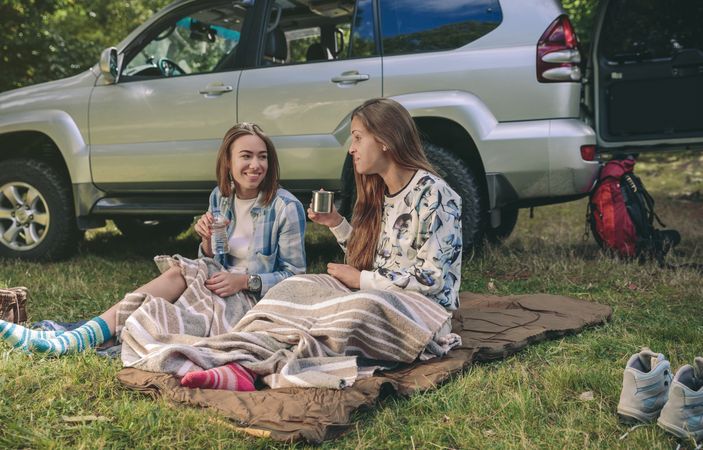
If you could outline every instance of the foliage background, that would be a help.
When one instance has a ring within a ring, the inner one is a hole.
[[[82,72],[95,64],[104,48],[116,45],[132,30],[159,9],[167,4],[169,0],[135,0],[131,1],[107,0],[0,0],[0,19],[3,31],[0,35],[0,91],[62,78]]]
[[[131,31],[160,8],[168,4],[168,0],[0,0],[0,21],[2,28],[0,35],[0,92],[37,83],[59,79],[82,72],[95,64],[104,48],[116,45]],[[593,18],[598,0],[562,0],[563,5],[572,19],[582,42],[588,42]]]
[[[562,0],[562,5],[569,16],[573,25],[582,44],[588,45],[590,42],[595,18],[600,1],[598,0]]]

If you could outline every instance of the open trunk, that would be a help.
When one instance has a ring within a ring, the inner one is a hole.
[[[703,33],[699,30],[703,20],[703,0],[610,0],[603,2],[598,20],[590,59],[593,78],[594,123],[600,150],[609,152],[675,149],[703,149]]]

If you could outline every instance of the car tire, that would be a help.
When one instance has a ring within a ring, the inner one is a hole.
[[[497,244],[502,242],[508,238],[514,229],[518,220],[519,210],[518,208],[503,208],[501,211],[501,224],[496,228],[488,228],[486,232],[486,237],[489,242]]]
[[[193,220],[192,218],[169,218],[149,219],[126,217],[128,218],[116,218],[112,220],[123,235],[131,239],[139,240],[159,238],[164,238],[176,236],[189,228]]]
[[[351,222],[353,210],[356,200],[356,190],[354,170],[353,161],[350,155],[347,155],[343,167],[341,180],[342,188],[339,194],[340,208],[338,212],[350,222]]]
[[[15,159],[3,161],[0,176],[0,256],[30,260],[56,260],[68,257],[76,250],[80,234],[77,227],[70,184],[57,168],[44,162],[31,159]]]
[[[486,216],[483,198],[481,194],[476,176],[463,160],[441,146],[427,142],[423,144],[427,157],[438,173],[454,190],[462,200],[462,224],[463,246],[466,255],[480,248],[484,235],[486,224]]]

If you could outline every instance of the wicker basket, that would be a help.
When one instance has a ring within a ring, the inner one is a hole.
[[[1,289],[0,287],[0,319],[10,322],[19,323],[26,322],[27,318],[26,311],[26,305],[28,297],[27,287],[13,287],[15,288]]]

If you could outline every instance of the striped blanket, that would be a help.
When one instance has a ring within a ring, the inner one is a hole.
[[[273,287],[260,302],[249,310],[249,297],[242,293],[221,300],[202,285],[212,268],[210,259],[192,261],[181,258],[161,260],[169,264],[180,264],[188,285],[186,292],[172,305],[161,299],[138,293],[128,294],[118,315],[118,334],[123,342],[122,359],[125,366],[181,376],[190,371],[220,366],[235,361],[263,376],[263,382],[273,388],[296,386],[338,388],[352,385],[357,378],[370,376],[374,370],[446,354],[453,347],[460,344],[459,336],[451,333],[451,314],[438,304],[417,293],[398,291],[351,291],[329,275],[302,275],[289,278]],[[235,323],[234,315],[245,309],[243,317]]]

